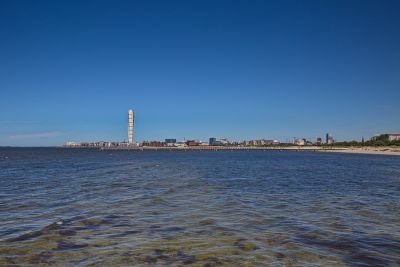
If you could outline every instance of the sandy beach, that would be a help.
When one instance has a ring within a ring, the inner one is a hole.
[[[364,147],[360,148],[354,147],[351,147],[347,148],[342,148],[322,149],[319,151],[324,152],[345,153],[362,154],[366,154],[385,155],[395,155],[400,156],[400,148],[388,147]]]

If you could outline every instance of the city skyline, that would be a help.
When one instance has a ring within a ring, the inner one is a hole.
[[[338,140],[359,140],[383,133],[399,133],[400,97],[400,19],[397,14],[400,9],[399,1],[346,1],[324,2],[309,1],[249,2],[213,1],[191,2],[117,2],[99,1],[95,3],[62,1],[57,2],[3,1],[0,5],[0,32],[2,39],[0,51],[0,146],[43,146],[61,145],[67,141],[126,140],[126,111],[133,106],[135,110],[134,141],[161,140],[166,138],[207,140],[212,137],[234,140],[268,139],[289,140],[294,138],[324,138],[326,133],[330,133]]]
[[[205,135],[199,138],[198,136],[161,136],[154,138],[148,136],[138,140],[134,139],[134,135],[136,135],[136,126],[135,122],[136,118],[136,113],[130,108],[127,113],[127,119],[124,124],[126,128],[125,135],[122,139],[117,139],[95,138],[96,135],[91,136],[90,139],[82,140],[65,136],[63,143],[51,144],[47,144],[43,146],[59,146],[69,142],[85,142],[89,143],[96,142],[124,142],[133,144],[140,143],[147,141],[160,141],[172,138],[182,142],[183,141],[194,140],[202,142],[206,142],[212,137],[216,136],[218,140],[224,139],[235,142],[242,142],[260,140],[277,140],[282,143],[294,143],[300,140],[308,141],[316,143],[322,136],[326,143],[329,143],[328,139],[333,139],[331,133],[322,133],[307,135],[297,135],[294,133],[283,138],[274,137],[263,135],[265,136],[259,136],[243,138],[238,138],[237,136],[229,135],[224,135],[220,136],[213,134],[206,136]],[[52,132],[39,132],[26,134],[22,134],[10,136],[10,139],[18,140],[41,139],[45,139],[55,137],[63,136],[66,134],[56,131]],[[359,138],[334,140],[338,141],[360,141],[367,137],[368,139],[387,132],[380,132],[370,136],[363,136]],[[0,145],[1,146],[19,146],[17,145]],[[29,121],[20,123],[31,123]],[[102,135],[102,133],[97,133],[97,135]],[[393,131],[388,133],[394,133]]]

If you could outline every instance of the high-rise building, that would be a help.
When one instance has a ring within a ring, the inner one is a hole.
[[[129,109],[128,112],[128,144],[132,144],[133,142],[133,137],[134,121],[134,114],[133,110]]]
[[[330,144],[334,143],[334,140],[331,134],[329,133],[327,133],[326,136],[326,144]]]

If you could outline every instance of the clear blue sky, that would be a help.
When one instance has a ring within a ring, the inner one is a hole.
[[[329,132],[338,140],[367,138],[377,133],[400,131],[400,1],[202,1],[22,1],[2,0],[0,4],[0,145],[58,145],[67,141],[126,140],[127,109],[132,108],[136,111],[136,140],[175,138],[206,139],[211,136],[238,139],[260,138],[285,140],[294,137],[317,137]]]

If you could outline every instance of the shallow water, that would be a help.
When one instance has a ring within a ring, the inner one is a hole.
[[[67,149],[21,149],[2,148],[0,154],[0,265],[110,265],[118,266],[137,265],[157,265],[230,266],[235,265],[260,266],[400,266],[400,157],[301,152],[253,151],[196,151],[192,152],[106,151]]]

